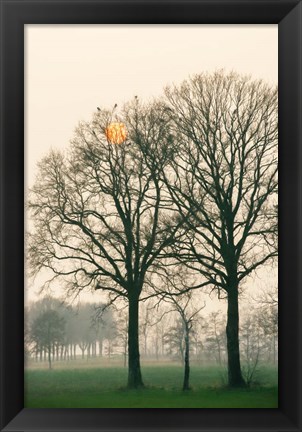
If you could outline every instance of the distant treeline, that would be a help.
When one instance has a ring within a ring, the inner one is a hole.
[[[127,366],[128,332],[128,318],[126,309],[107,308],[102,304],[83,303],[77,306],[70,306],[52,297],[47,297],[30,304],[26,311],[25,340],[25,352],[27,360],[39,362],[48,361],[50,369],[53,362],[103,357],[120,361]],[[240,328],[240,343],[243,368],[247,381],[252,378],[259,363],[277,363],[278,339],[278,315],[276,298],[271,294],[257,301],[257,306],[250,305],[249,310],[243,313]],[[141,303],[139,331],[140,330],[141,357],[160,361],[171,360],[184,363],[185,347],[185,324],[181,316],[173,309],[169,309],[169,304],[164,304],[157,308],[151,302]],[[226,318],[224,313],[220,311],[206,313],[202,310],[194,318],[190,335],[190,360],[200,364],[215,363],[222,366],[226,364],[227,356],[225,325]]]

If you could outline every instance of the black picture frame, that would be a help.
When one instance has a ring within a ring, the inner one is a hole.
[[[243,0],[149,1],[47,0],[0,0],[1,10],[1,228],[1,431],[121,431],[125,430],[140,431],[188,431],[192,430],[211,431],[237,430],[256,431],[301,431],[301,312],[301,171],[301,101],[301,47],[302,11],[301,2],[296,0]],[[280,174],[279,223],[280,228],[279,301],[280,306],[279,317],[279,409],[269,409],[24,409],[23,383],[24,373],[24,341],[23,337],[24,299],[24,94],[24,24],[114,24],[204,24],[278,24],[279,30],[279,170]]]

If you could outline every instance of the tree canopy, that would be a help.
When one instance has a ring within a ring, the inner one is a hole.
[[[183,266],[200,277],[200,283],[185,290],[210,285],[228,298],[227,334],[229,366],[229,385],[243,385],[239,355],[239,321],[238,296],[244,279],[260,266],[277,256],[277,147],[278,133],[277,110],[277,90],[262,82],[233,73],[198,74],[178,86],[167,87],[164,98],[143,105],[136,97],[117,114],[116,105],[112,111],[98,109],[90,122],[81,122],[76,130],[68,152],[51,151],[39,164],[39,173],[30,194],[29,207],[34,227],[29,238],[29,263],[33,277],[43,268],[51,270],[52,276],[48,283],[58,279],[70,294],[88,288],[108,292],[111,303],[121,297],[129,303],[128,336],[129,368],[128,387],[139,387],[143,385],[140,369],[138,331],[139,301],[159,293],[149,290],[157,284],[156,273],[161,267],[169,275],[169,267],[175,264]],[[112,123],[122,126],[123,132],[117,141],[106,132]]]
[[[169,124],[178,146],[178,151],[173,153],[169,167],[173,174],[167,175],[163,174],[172,198],[182,217],[186,217],[187,227],[174,255],[182,263],[195,270],[217,290],[227,296],[229,305],[227,326],[229,369],[229,385],[244,385],[240,371],[238,327],[239,323],[238,296],[243,280],[260,266],[277,257],[277,201],[278,183],[277,179],[278,109],[277,88],[272,88],[260,80],[255,80],[232,73],[217,72],[213,75],[201,74],[196,76],[178,86],[167,88],[166,95],[170,120]]]

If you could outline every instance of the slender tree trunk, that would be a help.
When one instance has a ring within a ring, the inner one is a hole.
[[[164,336],[163,329],[161,329],[161,355],[162,357],[165,355],[165,351]]]
[[[48,350],[48,357],[49,369],[53,368],[52,367],[51,358],[51,353],[52,349],[50,348],[52,348],[50,344],[49,343]]]
[[[124,350],[124,357],[123,355],[124,359],[124,366],[126,369],[127,363],[127,348],[125,345]]]
[[[189,330],[186,325],[185,334],[185,344],[184,363],[184,376],[183,387],[183,391],[189,390],[190,389],[189,382],[190,371],[189,354]]]
[[[86,348],[81,346],[82,345],[79,345],[82,352],[82,359],[84,359],[84,355],[85,351]]]
[[[218,352],[218,361],[220,367],[222,363],[221,358],[221,349],[219,340],[217,340]]]
[[[139,388],[144,386],[142,379],[140,364],[139,343],[139,334],[138,330],[139,320],[139,305],[138,296],[129,296],[129,312],[128,335],[128,388]]]
[[[61,345],[60,354],[60,360],[62,361],[63,360],[64,346],[65,345]]]
[[[228,300],[227,323],[226,329],[227,341],[228,363],[228,383],[230,387],[244,387],[246,384],[242,376],[241,368],[240,363],[239,340],[239,319],[238,296],[238,287],[231,287],[228,293]]]
[[[99,339],[99,356],[102,356],[103,350],[103,340],[101,339]]]

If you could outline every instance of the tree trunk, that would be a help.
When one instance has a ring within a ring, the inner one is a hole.
[[[125,346],[124,351],[124,356],[123,354],[124,360],[124,368],[126,368],[127,364],[127,349]]]
[[[61,345],[60,356],[60,360],[62,361],[63,360],[64,346],[65,345]]]
[[[144,386],[142,379],[141,372],[140,364],[139,343],[138,325],[139,323],[139,305],[138,296],[129,296],[129,312],[128,335],[128,388],[139,388]]]
[[[86,349],[87,348],[80,345],[79,346],[82,352],[82,359],[84,359],[84,354]]]
[[[227,323],[226,329],[227,341],[228,363],[228,383],[230,387],[242,387],[247,386],[242,376],[241,368],[240,363],[239,340],[239,319],[238,296],[238,287],[232,288],[228,291],[228,300]]]
[[[99,339],[99,356],[101,357],[103,353],[103,340],[101,339]]]
[[[217,340],[218,352],[218,361],[220,367],[222,363],[221,358],[221,349],[219,340]]]
[[[48,348],[48,359],[49,369],[53,368],[52,367],[51,358],[51,346],[49,343]]]
[[[183,387],[183,391],[189,390],[190,389],[189,382],[190,369],[189,358],[189,330],[187,327],[185,330],[185,344],[184,363],[184,376]]]

